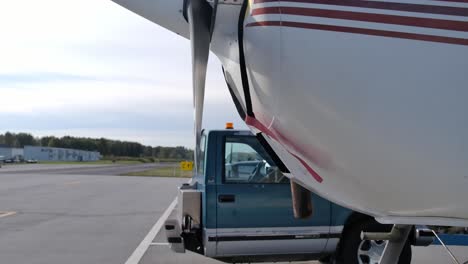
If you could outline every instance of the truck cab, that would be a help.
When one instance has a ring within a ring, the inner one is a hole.
[[[200,145],[201,157],[194,176],[190,182],[180,187],[178,199],[177,218],[167,220],[165,226],[168,241],[174,251],[182,253],[188,250],[227,262],[303,261],[308,260],[342,260],[346,259],[346,263],[374,263],[383,250],[386,242],[364,241],[360,240],[360,231],[389,231],[391,226],[378,224],[373,218],[337,205],[313,193],[307,198],[311,200],[312,214],[307,217],[296,218],[294,214],[290,179],[284,175],[289,172],[269,147],[263,138],[253,135],[250,131],[228,130],[203,131]],[[406,259],[402,263],[411,263],[411,247],[409,243],[401,255]]]

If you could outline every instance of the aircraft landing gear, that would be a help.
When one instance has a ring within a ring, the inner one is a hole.
[[[387,240],[388,242],[386,245],[381,258],[378,264],[397,264],[401,253],[408,239],[409,234],[412,228],[412,225],[394,225],[390,233],[383,233],[361,232],[361,238],[367,240]]]

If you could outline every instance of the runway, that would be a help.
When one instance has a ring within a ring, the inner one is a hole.
[[[143,163],[139,164],[108,164],[100,165],[90,164],[92,165],[84,164],[32,164],[10,165],[0,168],[0,173],[17,174],[43,173],[44,174],[68,174],[91,175],[119,175],[131,172],[149,170],[154,168],[172,166],[177,165],[174,163]]]
[[[0,263],[13,264],[82,264],[87,263],[112,264],[119,263],[134,264],[175,263],[209,264],[222,263],[193,253],[177,254],[171,252],[166,242],[164,231],[158,228],[158,222],[162,222],[174,212],[170,206],[177,193],[177,187],[188,179],[145,177],[109,176],[147,168],[159,164],[147,165],[43,165],[7,166],[0,169]],[[428,264],[452,263],[440,245],[427,248],[413,248],[413,264]],[[465,247],[452,247],[457,256],[468,252]],[[319,262],[306,262],[310,264]]]

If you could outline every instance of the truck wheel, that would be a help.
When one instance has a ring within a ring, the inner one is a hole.
[[[358,264],[378,264],[384,249],[387,242],[379,240],[361,240],[360,235],[362,231],[373,232],[390,232],[392,228],[392,225],[386,225],[380,224],[373,219],[367,219],[357,223],[350,227],[343,236],[343,240],[341,244],[341,259],[343,263]],[[400,256],[398,264],[410,264],[412,256],[411,246],[408,241],[405,245]]]

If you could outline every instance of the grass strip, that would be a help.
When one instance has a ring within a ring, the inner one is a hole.
[[[185,178],[191,178],[194,172],[190,171],[183,171],[178,167],[172,166],[174,167],[163,167],[137,172],[129,172],[131,173],[121,174],[124,176],[137,176],[156,177],[164,177]]]

